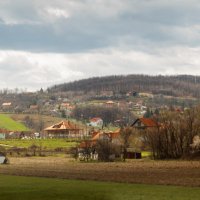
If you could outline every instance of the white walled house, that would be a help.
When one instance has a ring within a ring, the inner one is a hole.
[[[101,118],[98,117],[90,119],[90,121],[88,125],[90,126],[97,127],[102,127],[103,125],[103,120]]]

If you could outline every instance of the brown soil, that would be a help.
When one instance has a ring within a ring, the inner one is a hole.
[[[10,164],[6,165],[0,165],[0,173],[3,174],[17,175],[28,176],[51,177],[71,179],[94,180],[105,181],[124,182],[133,183],[156,184],[172,185],[193,186],[200,186],[200,161],[161,161],[139,160],[129,161],[124,163],[120,162],[110,163],[82,163],[71,160],[66,158],[54,157],[46,157],[44,158],[10,158]]]

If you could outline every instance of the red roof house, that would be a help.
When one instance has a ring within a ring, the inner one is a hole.
[[[132,124],[131,127],[139,128],[143,129],[148,128],[153,128],[154,126],[154,128],[159,126],[157,122],[154,120],[150,118],[140,118],[136,119]]]
[[[70,121],[62,121],[49,127],[44,129],[47,133],[48,137],[56,138],[60,138],[77,137],[82,137],[83,135],[83,128],[82,128],[76,124]]]
[[[103,120],[101,118],[97,117],[90,119],[90,121],[89,125],[91,126],[98,127],[102,127],[103,125]]]

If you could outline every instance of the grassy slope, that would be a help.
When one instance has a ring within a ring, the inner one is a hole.
[[[19,122],[15,121],[8,116],[9,115],[0,114],[0,128],[6,129],[12,131],[27,131],[29,130],[26,126]]]
[[[64,119],[56,117],[48,116],[41,115],[35,114],[6,114],[9,116],[13,119],[17,121],[24,121],[24,118],[28,116],[31,118],[29,119],[32,119],[34,123],[39,123],[37,122],[41,121],[45,124],[44,125],[45,128],[59,122],[60,121]]]
[[[32,114],[8,114],[11,118],[17,121],[23,121],[26,116],[28,116],[32,119],[34,123],[39,123],[37,122],[41,121],[45,124],[44,125],[45,128],[59,122],[63,120],[68,120],[66,119],[65,119],[58,117],[48,116],[44,115]],[[74,122],[80,124],[78,125],[83,125],[82,123],[77,121],[73,119],[68,119],[70,120]]]
[[[191,188],[170,186],[166,186],[144,185],[115,183],[103,182],[86,181],[64,180],[55,179],[47,178],[37,178],[10,176],[0,175],[0,200],[27,200],[25,199],[34,200],[49,200],[53,199],[60,200],[64,199],[73,200],[127,200],[131,199],[138,200],[161,200],[188,200],[190,199],[195,200],[199,199],[200,193],[199,188]]]

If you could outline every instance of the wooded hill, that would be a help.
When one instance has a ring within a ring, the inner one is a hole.
[[[112,91],[117,94],[122,93],[122,94],[128,92],[134,91],[141,92],[150,92],[154,94],[160,94],[174,96],[190,96],[200,98],[200,76],[185,75],[167,76],[157,75],[159,76],[139,75],[122,75],[120,76],[116,76],[96,77],[62,84],[54,86],[48,89],[49,92],[53,92],[82,91],[86,93],[92,91],[99,93],[103,91]]]

